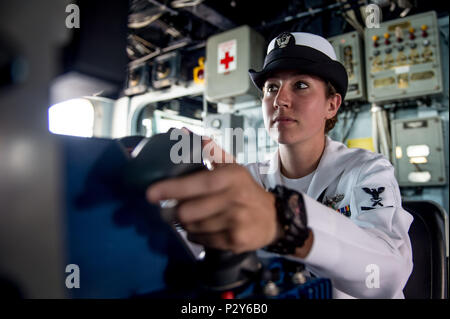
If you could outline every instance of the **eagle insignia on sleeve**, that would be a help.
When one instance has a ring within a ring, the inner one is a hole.
[[[397,194],[398,190],[392,185],[386,184],[382,185],[378,184],[368,184],[355,186],[353,190],[353,202],[358,211],[358,214],[381,209],[381,210],[398,206],[397,199]]]
[[[363,210],[368,210],[375,209],[377,205],[378,206],[384,207],[383,203],[382,202],[383,198],[379,196],[381,195],[380,194],[384,192],[385,188],[386,187],[370,188],[365,187],[363,188],[362,188],[364,192],[372,196],[370,200],[372,202],[372,206],[371,207],[363,206],[360,208]]]

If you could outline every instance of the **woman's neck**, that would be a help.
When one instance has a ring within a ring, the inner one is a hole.
[[[302,143],[298,143],[290,145],[280,144],[279,148],[279,152],[281,164],[281,173],[288,178],[300,178],[306,176],[314,171],[317,167],[320,161],[322,155],[325,148],[326,138],[322,135],[315,139]]]

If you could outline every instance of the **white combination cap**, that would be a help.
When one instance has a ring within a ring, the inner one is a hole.
[[[345,68],[337,59],[334,49],[327,39],[311,33],[297,32],[289,33],[285,32],[270,41],[268,48],[262,71],[249,70],[249,74],[255,86],[261,90],[267,77],[277,71],[284,70],[297,70],[302,73],[306,74],[315,75],[331,83],[344,100],[348,84],[348,77]]]

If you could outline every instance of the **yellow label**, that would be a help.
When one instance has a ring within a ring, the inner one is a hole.
[[[373,84],[375,88],[378,88],[388,86],[395,84],[395,78],[393,77],[389,77],[385,78],[375,79]]]
[[[403,29],[409,29],[411,27],[411,23],[409,21],[406,21],[388,26],[388,31],[392,32],[393,30],[394,32],[397,27]]]
[[[373,145],[373,140],[371,137],[369,137],[365,138],[347,139],[347,146],[350,148],[359,148],[368,150],[373,152],[375,151]]]
[[[402,73],[404,74],[399,74],[397,77],[398,88],[407,88],[409,87],[409,83],[408,74],[406,73]]]
[[[434,77],[434,72],[432,71],[423,71],[425,72],[413,73],[411,76],[411,81],[425,80],[430,79]]]
[[[198,60],[199,65],[193,69],[193,78],[195,83],[200,84],[204,84],[205,80],[205,74],[204,65],[205,59],[204,57],[200,57]]]

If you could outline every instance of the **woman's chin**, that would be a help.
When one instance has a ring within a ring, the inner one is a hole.
[[[277,136],[279,137],[276,139],[279,144],[287,145],[294,144],[296,141],[295,137],[294,137],[291,135],[281,133]]]

